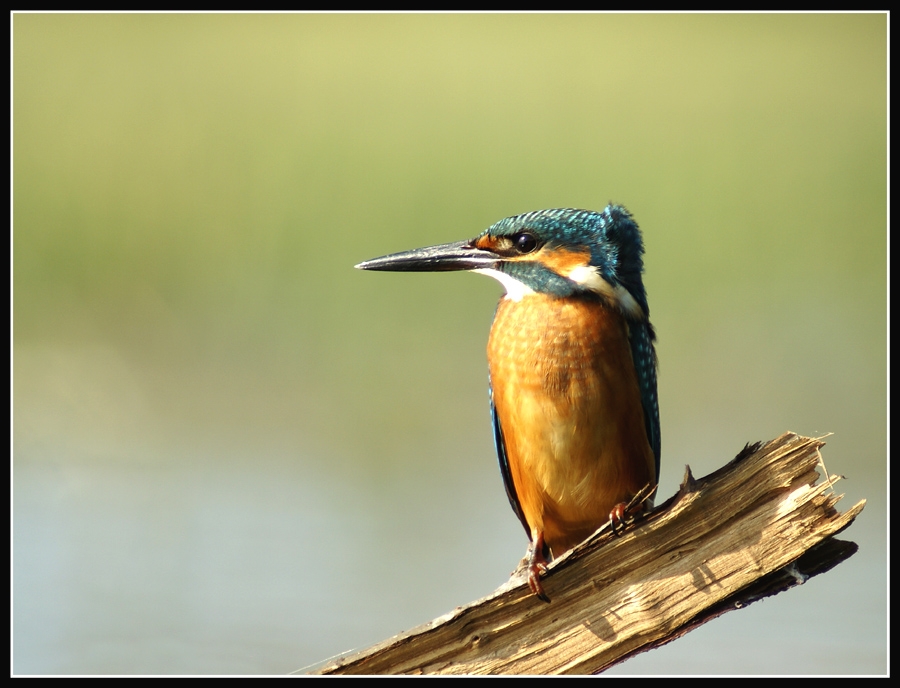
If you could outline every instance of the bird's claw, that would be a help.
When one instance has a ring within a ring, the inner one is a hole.
[[[527,579],[529,587],[533,594],[545,602],[550,602],[549,598],[543,589],[540,579],[541,574],[546,573],[547,569],[546,565],[542,563],[531,563],[527,568]]]
[[[530,548],[525,561],[525,566],[527,573],[527,579],[530,590],[539,598],[545,602],[550,602],[550,598],[546,594],[540,581],[540,575],[547,573],[547,566],[548,562],[544,553],[544,542],[542,533],[538,532]]]
[[[611,530],[614,535],[618,535],[624,530],[626,517],[628,516],[628,504],[621,502],[613,507],[609,515],[609,523]]]
[[[640,514],[652,506],[652,498],[656,490],[656,486],[647,485],[634,496],[628,503],[622,502],[614,505],[609,515],[609,525],[611,530],[614,535],[620,535],[624,530],[628,520]]]

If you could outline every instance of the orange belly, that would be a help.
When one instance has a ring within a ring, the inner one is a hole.
[[[639,389],[627,335],[627,324],[619,312],[595,300],[559,299],[534,293],[516,301],[503,298],[497,309],[487,348],[495,408],[503,432],[511,477],[519,503],[534,540],[540,531],[555,558],[583,540],[608,519],[611,509],[655,481],[654,458],[647,436]]]

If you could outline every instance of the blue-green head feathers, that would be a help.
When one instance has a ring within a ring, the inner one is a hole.
[[[545,246],[549,251],[582,249],[590,253],[590,264],[599,276],[613,288],[622,287],[628,292],[642,311],[644,318],[649,314],[647,300],[642,278],[644,249],[640,228],[625,207],[610,204],[602,212],[567,208],[535,211],[504,219],[489,227],[481,236],[510,238],[514,243],[524,244],[523,234],[531,234],[536,242],[533,251]],[[584,284],[561,276],[555,271],[548,268],[542,271],[535,269],[535,261],[510,261],[502,264],[501,269],[535,290],[566,296],[584,290]]]

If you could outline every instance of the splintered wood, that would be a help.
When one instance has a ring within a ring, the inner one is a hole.
[[[546,603],[531,594],[523,577],[515,577],[491,595],[366,650],[332,661],[315,673],[324,674],[581,674],[598,672],[630,656],[666,643],[723,613],[805,582],[808,577],[824,572],[853,554],[857,545],[832,537],[850,525],[866,504],[864,499],[843,514],[834,509],[841,496],[834,494],[835,475],[818,483],[821,441],[788,433],[764,445],[748,446],[724,468],[696,481],[687,470],[680,492],[616,537],[605,527],[551,565],[542,582],[551,603]]]

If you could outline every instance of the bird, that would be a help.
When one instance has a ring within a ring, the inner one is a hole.
[[[530,541],[522,563],[531,592],[549,603],[541,581],[550,561],[576,546],[609,521],[615,529],[629,513],[650,508],[660,469],[660,429],[655,341],[642,274],[644,248],[641,230],[626,207],[610,203],[602,211],[562,208],[533,211],[499,220],[474,238],[391,254],[356,264],[362,270],[412,272],[469,271],[494,277],[505,289],[495,313],[487,344],[490,407],[494,441],[507,496]]]

